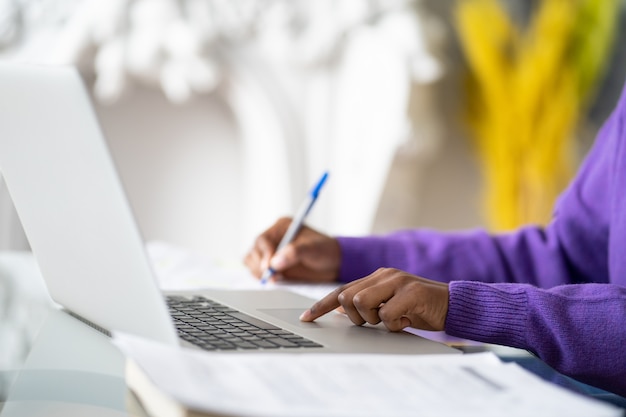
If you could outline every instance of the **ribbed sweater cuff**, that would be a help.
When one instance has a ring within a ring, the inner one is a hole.
[[[527,303],[526,285],[514,284],[491,284],[472,281],[456,281],[449,284],[450,291],[448,315],[446,319],[445,330],[449,335],[483,342],[504,345],[521,348],[526,348],[526,331],[528,310]]]

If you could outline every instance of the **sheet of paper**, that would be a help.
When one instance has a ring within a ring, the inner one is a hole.
[[[160,288],[165,291],[188,290],[195,290],[204,288],[223,289],[241,289],[260,288],[259,282],[240,264],[227,264],[213,260],[209,257],[194,253],[166,242],[152,241],[146,244],[146,251],[152,263]]]
[[[390,355],[210,353],[166,346],[130,335],[116,334],[113,340],[127,356],[133,358],[153,382],[174,398],[193,409],[245,416],[295,417],[300,416],[449,416],[561,416],[620,416],[622,410],[572,393],[544,381],[514,364],[501,362],[491,353],[464,355],[428,355],[420,356]]]
[[[263,285],[247,271],[242,264],[218,262],[211,259],[207,256],[199,255],[167,243],[153,240],[146,245],[147,252],[150,258],[161,289],[173,291],[179,290],[220,289],[265,289],[280,288],[295,292],[313,299],[321,298],[336,288],[338,284],[330,284],[318,285],[291,283],[279,283],[271,282]]]

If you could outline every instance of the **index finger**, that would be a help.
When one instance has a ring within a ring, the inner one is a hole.
[[[307,310],[302,313],[299,320],[306,322],[311,322],[318,318],[339,307],[340,305],[338,298],[339,294],[345,289],[345,286],[341,286],[330,293],[320,300],[315,303]]]

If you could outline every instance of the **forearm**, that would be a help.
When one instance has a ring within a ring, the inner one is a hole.
[[[545,231],[541,228],[527,227],[514,233],[499,235],[491,235],[482,230],[472,230],[463,232],[447,233],[421,229],[401,231],[390,235],[364,238],[339,238],[343,259],[341,268],[340,279],[345,282],[363,277],[380,267],[391,267],[401,269],[416,275],[443,282],[462,280],[490,282],[505,282],[528,283],[543,287],[550,287],[567,283],[574,274],[560,245],[560,241],[552,230]]]
[[[525,349],[533,352],[558,371],[587,383],[609,390],[621,395],[626,395],[626,357],[623,353],[623,347],[626,342],[626,289],[617,285],[599,284],[569,285],[546,290],[527,285],[511,284],[489,284],[462,281],[451,283],[449,308],[446,323],[446,332],[454,336]]]

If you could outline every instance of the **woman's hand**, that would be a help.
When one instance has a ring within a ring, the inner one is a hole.
[[[320,283],[337,281],[341,259],[341,252],[337,240],[314,230],[306,226],[302,227],[294,240],[280,251],[275,253],[277,247],[292,220],[291,218],[281,218],[274,225],[257,237],[253,247],[245,257],[244,262],[255,277],[260,278],[265,270],[270,266],[277,272],[276,279]]]
[[[310,322],[339,307],[343,309],[354,324],[361,325],[365,323],[376,324],[382,322],[391,331],[399,331],[406,327],[412,327],[427,330],[439,331],[444,329],[448,308],[449,291],[448,284],[429,280],[393,268],[382,268],[370,275],[342,286],[316,303],[299,318],[303,321]]]

